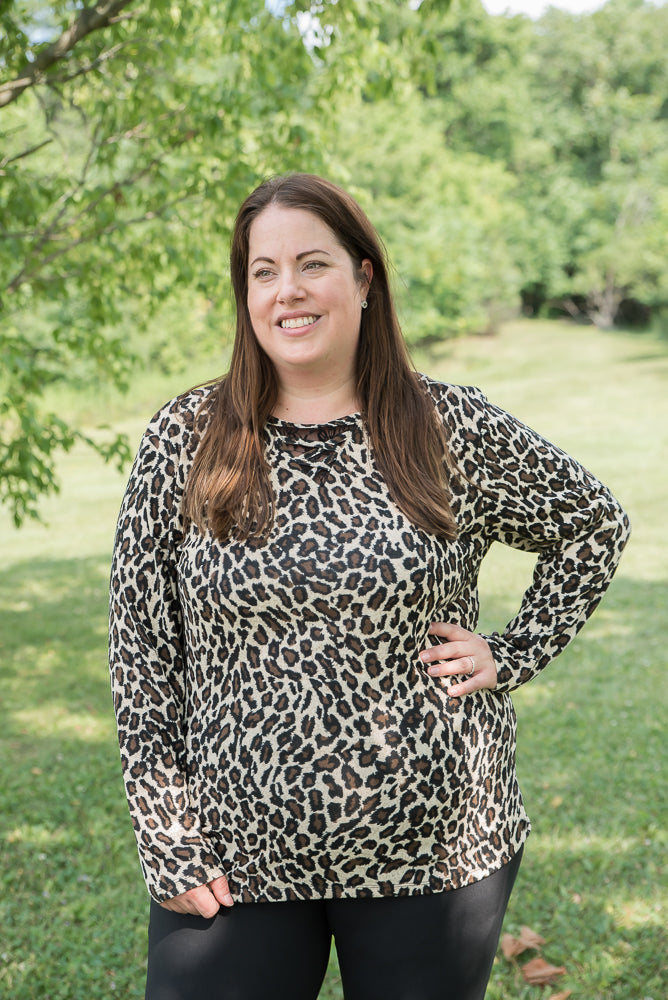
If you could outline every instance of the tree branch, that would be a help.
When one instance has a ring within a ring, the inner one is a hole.
[[[105,236],[161,218],[174,207],[188,201],[189,195],[183,195],[164,203],[161,207],[147,211],[141,215],[110,224],[99,229],[90,231],[80,237],[73,239],[66,245],[59,248],[39,261],[39,269],[51,263],[79,246],[97,241]],[[36,271],[29,272],[24,268],[12,281],[7,287],[7,292],[14,292],[23,284],[35,277]]]
[[[78,246],[88,243],[125,228],[160,218],[174,206],[188,199],[186,195],[178,197],[153,210],[148,210],[142,215],[97,229],[94,227],[75,239],[70,240],[43,257],[39,257],[40,252],[49,241],[61,240],[66,232],[84,220],[87,215],[91,215],[103,199],[135,184],[146,176],[164,160],[164,155],[153,159],[139,171],[104,189],[74,216],[61,228],[57,225],[67,209],[70,196],[61,196],[59,210],[55,218],[35,242],[22,267],[6,286],[6,293],[14,293],[24,284],[33,279],[46,266]],[[172,149],[177,148],[189,139],[190,135],[173,144]]]
[[[3,169],[9,164],[32,154],[33,153],[38,151],[53,141],[53,139],[49,138],[36,145],[33,146],[13,156],[6,157],[0,161],[0,173],[2,173]]]
[[[101,53],[94,59],[87,62],[71,73],[57,75],[49,78],[48,82],[50,85],[66,83],[80,76],[87,74],[118,54],[125,46],[127,42],[122,42]]]
[[[119,12],[130,4],[131,0],[101,0],[93,6],[84,8],[57,40],[41,51],[33,61],[25,64],[16,80],[0,85],[0,107],[4,107],[14,101],[28,88],[43,81],[47,70],[62,59],[85,37],[93,32],[109,26],[117,20]]]

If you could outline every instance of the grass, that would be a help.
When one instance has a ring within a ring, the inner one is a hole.
[[[606,333],[554,323],[508,324],[499,337],[459,340],[417,357],[418,366],[441,379],[478,384],[495,400],[572,452],[610,485],[630,512],[635,532],[618,574],[602,606],[575,644],[542,676],[515,694],[519,723],[518,771],[534,829],[505,923],[511,933],[527,923],[547,940],[541,954],[567,971],[556,986],[544,988],[525,985],[519,969],[532,951],[512,962],[497,957],[487,1000],[546,1000],[552,992],[571,989],[574,1000],[658,1000],[666,995],[665,885],[661,877],[666,822],[664,746],[668,541],[664,527],[668,496],[668,343],[656,334]],[[4,778],[0,787],[0,995],[19,1000],[100,1000],[107,997],[136,998],[143,996],[146,902],[122,790],[106,671],[106,588],[112,533],[125,477],[103,466],[83,449],[62,458],[63,492],[43,505],[46,525],[30,524],[17,533],[4,515],[0,520],[3,558],[0,573],[0,764]],[[128,401],[110,395],[103,400],[104,416],[137,440],[150,413],[174,392],[217,371],[218,361],[204,358],[176,378],[140,376]],[[501,627],[512,613],[531,570],[530,557],[497,547],[486,561],[481,582],[484,627]],[[341,1000],[335,955],[321,994],[322,1000]],[[83,398],[59,403],[91,419],[99,404]]]

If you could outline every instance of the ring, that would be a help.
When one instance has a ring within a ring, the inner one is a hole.
[[[473,656],[469,655],[468,656],[467,658],[469,659],[471,665],[471,669],[467,675],[465,676],[470,676],[474,673],[475,667],[475,661]]]

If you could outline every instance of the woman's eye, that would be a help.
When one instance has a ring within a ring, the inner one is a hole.
[[[268,269],[259,269],[253,273],[253,277],[257,279],[262,279],[270,276],[272,272]]]
[[[317,270],[322,268],[326,266],[324,262],[316,261],[310,261],[305,264],[305,270]]]

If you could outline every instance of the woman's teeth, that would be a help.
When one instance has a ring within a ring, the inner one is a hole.
[[[281,321],[280,326],[285,329],[292,329],[302,327],[314,323],[318,317],[315,316],[308,316],[291,319],[286,319]]]

